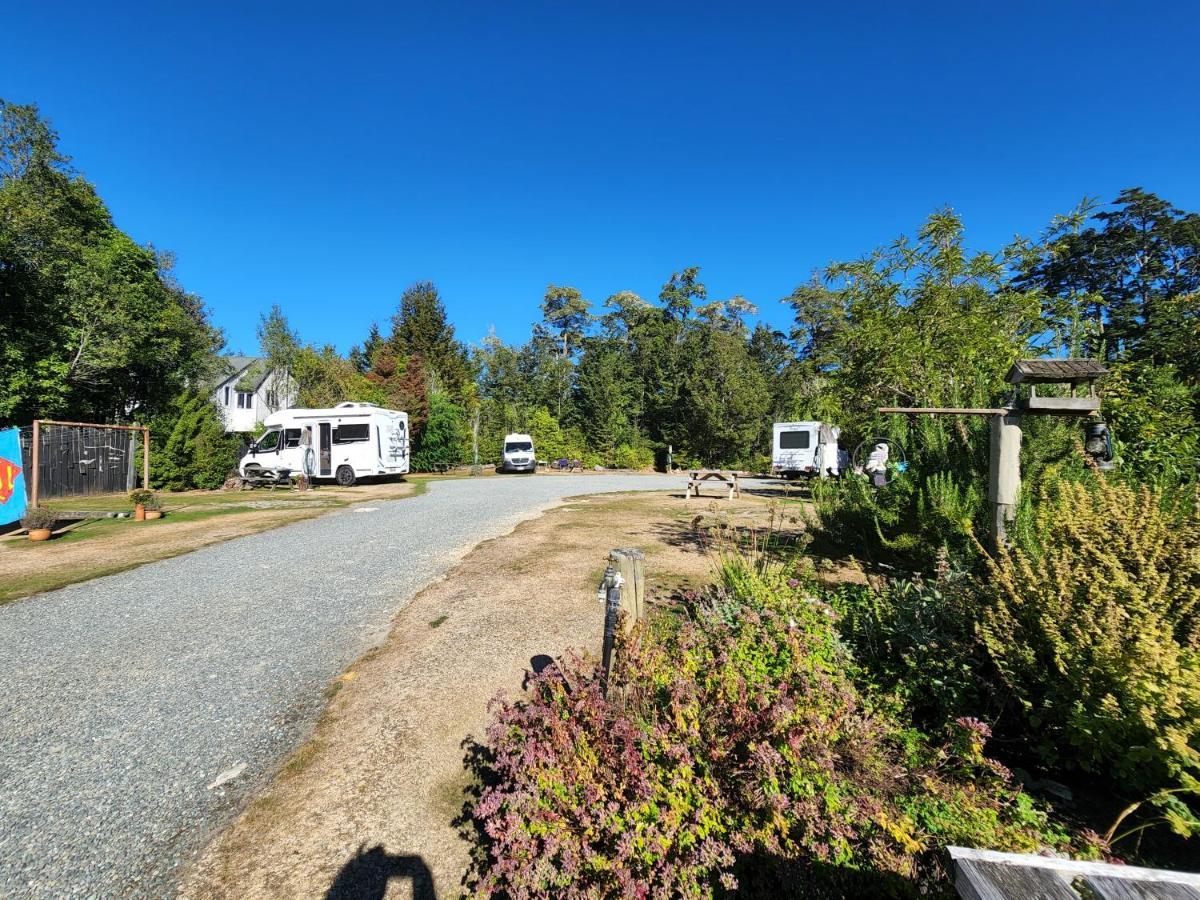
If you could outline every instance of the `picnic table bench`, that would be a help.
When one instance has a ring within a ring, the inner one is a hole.
[[[726,472],[718,470],[691,470],[689,474],[689,479],[685,493],[685,499],[700,496],[700,487],[704,484],[710,482],[727,489],[727,495],[730,500],[740,496],[740,490],[737,472]]]

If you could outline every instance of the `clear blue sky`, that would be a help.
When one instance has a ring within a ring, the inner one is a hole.
[[[574,284],[596,303],[621,288],[652,297],[673,269],[697,263],[714,298],[743,293],[779,326],[789,319],[778,301],[817,266],[864,252],[916,227],[935,208],[950,204],[965,218],[972,246],[993,248],[1016,232],[1035,233],[1087,193],[1109,200],[1124,186],[1141,185],[1188,209],[1200,209],[1199,13],[1193,2],[881,3],[375,3],[46,3],[15,0],[1,18],[0,97],[38,104],[60,131],[64,148],[106,199],[122,229],[177,253],[183,284],[205,298],[233,348],[253,352],[258,314],[277,301],[306,339],[349,349],[375,320],[386,320],[407,283],[429,278],[439,286],[461,337],[478,342],[491,323],[505,340],[524,340],[547,282]]]

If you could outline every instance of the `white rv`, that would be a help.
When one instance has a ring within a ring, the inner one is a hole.
[[[839,451],[838,440],[840,429],[822,422],[810,421],[775,423],[773,429],[772,473],[789,478],[806,477],[836,477],[839,473]]]
[[[407,413],[382,408],[368,403],[344,402],[330,409],[286,409],[267,416],[263,423],[267,429],[254,443],[238,465],[243,478],[256,471],[289,469],[293,475],[303,473],[314,479],[331,479],[343,486],[351,486],[360,477],[403,475],[409,471],[409,423]]]
[[[523,433],[511,433],[505,437],[500,468],[503,472],[536,472],[536,456],[531,435]]]

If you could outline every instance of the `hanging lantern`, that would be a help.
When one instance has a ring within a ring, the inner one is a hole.
[[[1085,450],[1094,460],[1098,468],[1103,471],[1108,471],[1114,468],[1111,433],[1106,423],[1102,421],[1093,421],[1085,424]]]

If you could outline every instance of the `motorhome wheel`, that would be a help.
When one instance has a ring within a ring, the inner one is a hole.
[[[356,478],[354,471],[350,466],[343,465],[338,468],[336,474],[336,481],[338,485],[345,487],[349,487],[355,484]]]

